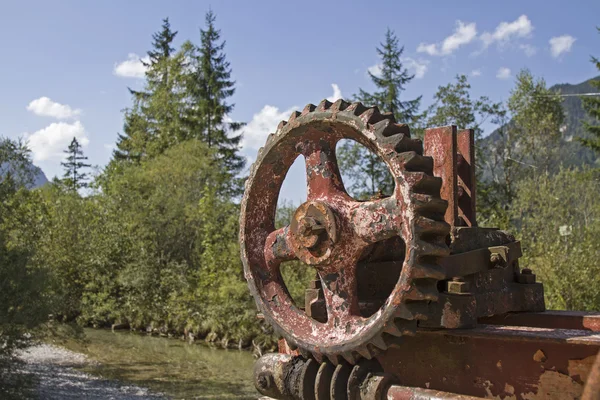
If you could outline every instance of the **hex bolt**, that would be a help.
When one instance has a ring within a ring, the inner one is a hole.
[[[525,284],[532,284],[536,283],[536,275],[534,274],[533,273],[531,269],[527,268],[523,268],[519,274],[518,273],[517,279],[518,283]]]
[[[506,264],[506,262],[502,255],[498,253],[492,253],[490,257],[490,261],[491,263],[494,267],[501,268],[505,266]]]
[[[461,277],[453,277],[452,281],[448,281],[447,286],[447,291],[448,293],[457,294],[468,294],[470,289],[470,285],[469,282],[465,282],[463,278]]]

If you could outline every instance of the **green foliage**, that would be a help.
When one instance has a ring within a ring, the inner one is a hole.
[[[597,261],[600,255],[600,178],[597,173],[586,168],[582,171],[562,169],[554,175],[545,173],[535,177],[528,177],[519,182],[511,214],[514,226],[518,227],[521,238],[524,243],[524,254],[523,265],[533,269],[544,283],[548,309],[588,310],[600,310],[600,266]]]
[[[600,121],[600,97],[582,97],[581,99],[583,107],[588,114],[593,120],[594,122],[583,121],[585,129],[594,137],[590,138],[578,138],[579,141],[585,146],[595,151],[600,153],[600,124],[597,123]],[[600,78],[589,83],[596,91],[600,91]],[[598,70],[600,70],[600,60],[592,55],[591,60]],[[597,27],[598,30],[600,34],[600,27]]]
[[[561,129],[565,118],[562,106],[562,100],[558,94],[547,87],[544,79],[535,79],[531,73],[525,69],[517,75],[515,87],[512,91],[508,103],[508,108],[513,117],[514,124],[513,128],[516,132],[516,137],[519,145],[523,150],[523,154],[528,155],[524,159],[531,164],[531,167],[542,173],[552,169],[556,166],[558,159],[558,145],[561,135]]]
[[[427,110],[427,126],[432,127],[440,126],[455,125],[461,129],[474,129],[476,141],[480,139],[483,132],[480,126],[488,120],[493,123],[499,122],[506,113],[503,108],[501,103],[492,103],[487,96],[482,96],[476,100],[472,100],[470,94],[471,86],[465,75],[456,75],[456,83],[450,83],[445,86],[440,86],[434,97],[434,104]]]
[[[480,177],[478,194],[480,203],[479,209],[486,224],[506,229],[510,227],[510,209],[518,190],[517,185],[522,179],[531,178],[543,174],[557,172],[562,164],[560,149],[561,132],[565,118],[562,101],[557,92],[546,87],[544,79],[537,79],[527,70],[522,70],[517,76],[515,86],[507,103],[508,113],[499,108],[497,123],[501,126],[495,133],[495,141],[485,140],[481,142],[480,163],[482,173]],[[509,114],[513,119],[508,121]]]
[[[376,49],[381,61],[378,73],[368,72],[373,83],[378,90],[372,93],[359,88],[359,93],[353,97],[367,106],[376,106],[383,112],[391,112],[399,123],[410,123],[415,122],[420,118],[417,114],[420,105],[421,97],[411,100],[401,101],[401,94],[406,89],[406,85],[414,78],[403,65],[402,58],[404,47],[399,47],[398,40],[393,31],[387,29],[384,42]],[[364,199],[377,195],[390,195],[394,188],[394,181],[387,167],[379,157],[360,144],[349,140],[340,143],[337,152],[340,168],[351,183],[348,188],[356,198]]]
[[[21,142],[8,139],[0,139],[0,165],[3,169],[0,179],[0,398],[19,394],[18,386],[22,383],[14,376],[15,358],[15,351],[31,344],[35,337],[31,335],[34,329],[46,322],[51,311],[52,301],[51,295],[47,289],[47,270],[32,262],[35,257],[35,244],[40,238],[44,221],[44,211],[35,192],[28,191],[25,187],[31,180],[29,151]]]

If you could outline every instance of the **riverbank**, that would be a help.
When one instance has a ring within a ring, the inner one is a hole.
[[[192,344],[180,340],[123,331],[111,332],[111,330],[84,328],[85,340],[69,340],[58,346],[34,347],[21,355],[26,362],[29,376],[39,375],[39,391],[51,393],[43,385],[66,389],[56,397],[44,397],[52,400],[56,398],[129,399],[224,399],[255,400],[260,396],[254,387],[252,378],[254,358],[249,351],[225,350],[198,343]],[[92,394],[81,396],[78,388],[84,386]],[[95,392],[109,393],[108,397],[92,397]],[[75,394],[71,397],[60,394],[68,394],[72,386]]]
[[[32,377],[34,387],[33,392],[38,398],[46,400],[79,399],[102,400],[112,399],[137,400],[160,400],[168,398],[160,394],[151,393],[147,388],[124,384],[118,381],[105,379],[81,371],[77,368],[100,366],[97,362],[83,354],[74,352],[60,347],[46,344],[41,344],[20,352],[19,359],[24,362],[23,373]]]

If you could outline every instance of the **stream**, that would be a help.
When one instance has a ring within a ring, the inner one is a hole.
[[[149,389],[153,392],[159,392],[173,399],[256,399],[260,396],[252,384],[252,374],[254,359],[249,351],[215,349],[202,344],[189,344],[180,340],[142,335],[128,332],[112,332],[108,330],[85,329],[86,343],[70,341],[63,345],[67,349],[84,354],[97,363],[89,363],[77,369],[86,373],[111,380],[115,380]]]

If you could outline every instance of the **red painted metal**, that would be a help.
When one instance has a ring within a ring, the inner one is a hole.
[[[460,220],[461,226],[466,226],[473,227],[477,226],[476,215],[476,187],[475,164],[475,154],[474,131],[473,129],[458,130],[457,137],[457,187],[458,191],[457,196],[457,202],[458,216]]]
[[[426,129],[424,137],[423,148],[424,155],[429,156],[433,158],[433,172],[434,176],[442,178],[442,186],[440,192],[440,197],[448,202],[448,207],[445,214],[445,221],[452,226],[459,226],[457,196],[458,190],[457,167],[458,152],[457,151],[457,130],[456,126],[447,126],[443,127]]]
[[[600,361],[596,361],[600,345],[600,313],[544,311],[543,288],[531,270],[520,267],[521,245],[508,232],[477,227],[474,131],[450,126],[426,130],[423,144],[411,138],[407,126],[394,123],[393,117],[358,103],[323,102],[319,106],[309,105],[300,113],[296,112],[271,135],[251,171],[242,205],[240,236],[246,279],[264,317],[284,338],[279,341],[279,352],[288,356],[265,355],[257,364],[255,383],[262,393],[293,399],[349,399],[353,400],[404,399],[577,399],[597,399],[600,383]],[[337,142],[351,137],[385,160],[397,184],[391,197],[359,202],[346,193],[334,152]],[[276,230],[274,224],[277,196],[289,167],[299,155],[305,158],[309,199],[298,208],[289,226]],[[315,269],[318,277],[306,291],[304,310],[294,305],[279,271],[280,262],[296,259]]]

